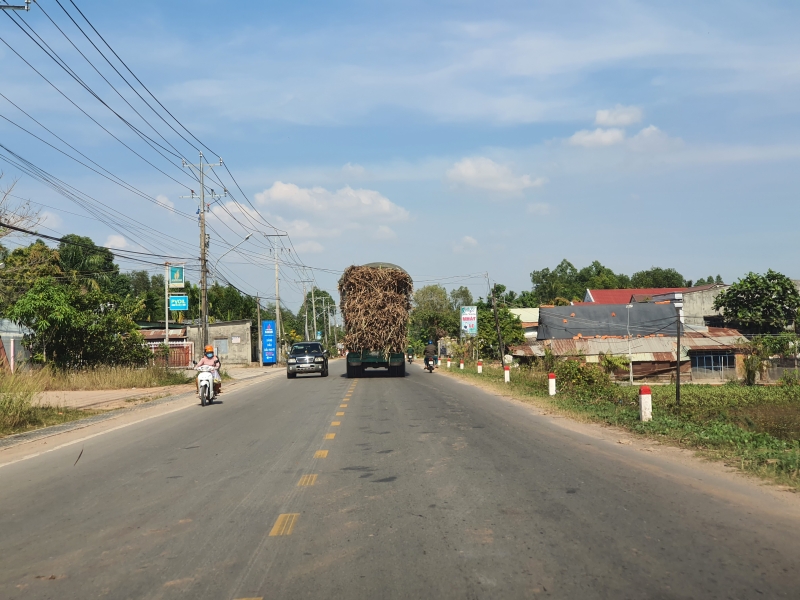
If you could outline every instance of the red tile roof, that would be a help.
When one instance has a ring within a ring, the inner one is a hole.
[[[595,304],[626,304],[630,302],[633,295],[642,295],[651,296],[685,291],[688,288],[645,288],[643,289],[609,289],[589,290]]]

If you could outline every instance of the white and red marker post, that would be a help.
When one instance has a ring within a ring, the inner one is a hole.
[[[447,368],[449,369],[451,366],[451,361],[449,356],[447,359]]]
[[[482,361],[478,360],[477,363],[477,372],[478,374],[482,374],[482,370],[483,364],[482,366]]]
[[[640,387],[639,394],[639,398],[640,420],[644,422],[652,420],[652,401],[651,390],[649,386],[644,385]]]
[[[464,369],[464,363],[463,359],[461,359],[459,365],[459,369],[462,370]]]
[[[551,372],[552,373],[549,373],[548,385],[549,391],[549,395],[552,396],[556,395],[556,378],[555,374]]]
[[[504,379],[505,383],[510,383],[510,366],[508,365],[504,365]]]

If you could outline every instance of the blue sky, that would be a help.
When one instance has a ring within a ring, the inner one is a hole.
[[[505,2],[303,3],[74,1],[158,99],[205,144],[220,154],[264,219],[289,233],[300,258],[308,265],[338,272],[349,264],[385,260],[403,265],[419,283],[468,284],[477,296],[486,292],[485,279],[457,277],[482,272],[516,290],[530,289],[529,273],[567,258],[579,267],[596,260],[627,274],[654,266],[675,267],[689,279],[721,274],[726,281],[770,267],[800,279],[795,259],[798,240],[800,41],[796,34],[800,7],[788,2]],[[60,69],[4,16],[0,35],[89,114],[178,182],[159,173],[82,115],[7,48],[0,44],[0,91],[80,151],[164,205],[193,214],[193,201],[180,198],[192,181],[148,147]],[[160,243],[82,216],[85,210],[3,163],[4,184],[18,177],[14,194],[44,204],[46,233],[80,233],[111,245],[191,256],[198,235],[195,223],[117,187],[2,120],[1,143],[111,208],[148,225]],[[138,126],[142,124],[48,21],[42,7],[115,86],[120,81],[75,29],[54,0],[44,0],[22,17],[109,105]],[[224,276],[249,293],[275,293],[265,240],[256,236],[220,261]],[[238,205],[214,206],[211,252],[214,259],[244,236],[248,219]],[[149,113],[147,117],[182,155],[196,162],[197,152]],[[0,114],[62,147],[1,97]],[[284,266],[284,299],[293,308],[301,298],[294,280],[309,277]],[[336,273],[314,271],[321,288],[334,289]],[[142,107],[129,88],[118,87],[136,108]],[[77,18],[69,0],[60,1]]]

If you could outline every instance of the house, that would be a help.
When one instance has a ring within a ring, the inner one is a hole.
[[[688,288],[683,290],[651,295],[643,294],[633,294],[630,302],[671,302],[683,302],[684,321],[687,325],[720,327],[724,325],[721,311],[713,309],[714,302],[719,294],[730,286],[723,284],[710,284]]]
[[[513,308],[508,310],[520,319],[526,341],[533,341],[537,339],[539,314],[539,308]]]
[[[13,371],[19,365],[24,363],[30,358],[30,354],[27,349],[23,347],[22,342],[26,335],[31,334],[30,330],[15,323],[7,319],[0,319],[0,370],[7,368]]]
[[[583,303],[606,304],[626,304],[631,302],[631,298],[635,295],[648,297],[675,292],[682,292],[688,288],[635,288],[633,289],[599,289],[593,290],[587,289]]]
[[[641,302],[628,305],[602,305],[588,304],[540,309],[538,336],[530,351],[517,347],[512,350],[515,356],[541,356],[547,348],[558,357],[580,357],[588,363],[601,363],[603,354],[630,357],[634,378],[653,378],[672,379],[679,360],[681,372],[699,381],[735,379],[741,371],[741,358],[739,344],[742,336],[737,330],[686,324],[682,324],[680,351],[677,346],[677,315],[675,307],[670,303]],[[615,373],[620,379],[628,376],[628,370]]]
[[[208,343],[213,346],[223,365],[249,365],[253,360],[254,353],[258,360],[257,339],[251,332],[252,328],[252,320],[238,320],[234,321],[219,321],[208,324]],[[194,343],[195,356],[198,361],[203,351],[202,332],[199,324],[192,324],[187,327],[187,340]]]

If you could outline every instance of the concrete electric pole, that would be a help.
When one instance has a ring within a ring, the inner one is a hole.
[[[221,157],[218,164],[203,163],[203,152],[199,152],[200,163],[196,165],[182,161],[183,167],[188,167],[198,172],[199,176],[200,192],[199,196],[200,206],[198,211],[199,217],[200,236],[201,298],[200,314],[201,318],[201,336],[203,349],[208,343],[208,316],[207,293],[207,254],[209,242],[206,232],[206,212],[210,209],[206,203],[205,185],[204,181],[206,169],[212,169],[218,166],[223,166]],[[209,196],[212,200],[228,196],[226,188],[223,196],[214,193],[213,188]],[[180,196],[184,198],[198,199],[193,190],[191,196]]]

